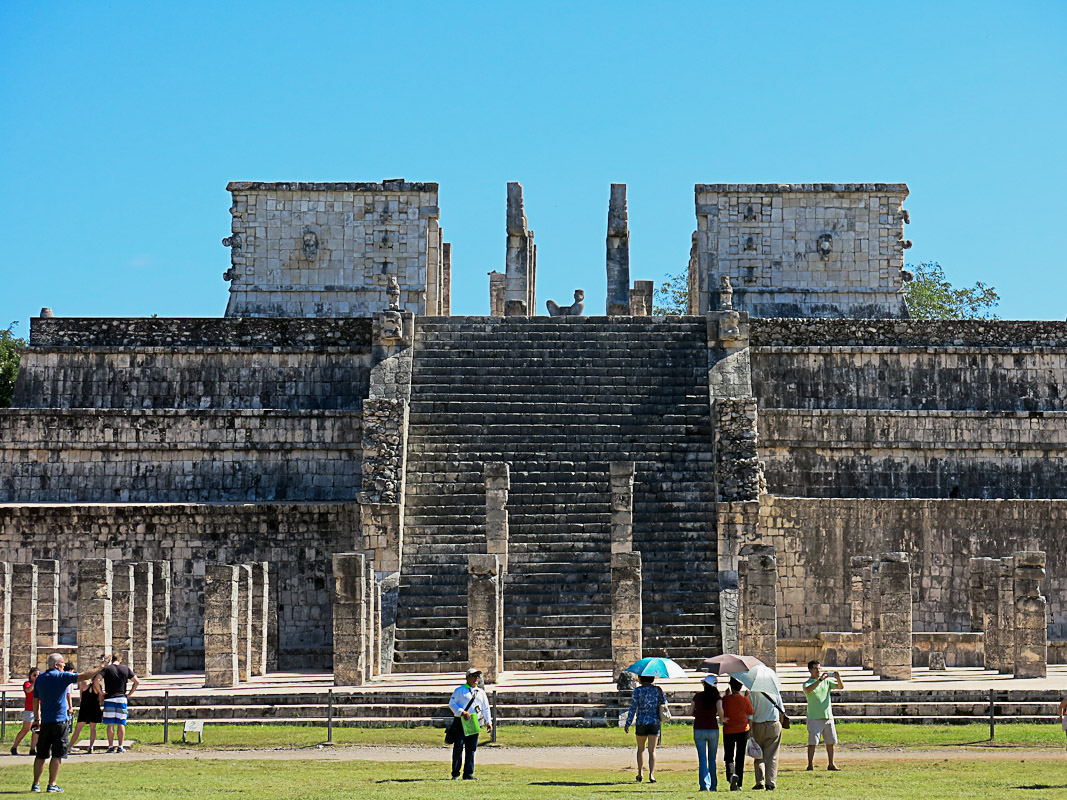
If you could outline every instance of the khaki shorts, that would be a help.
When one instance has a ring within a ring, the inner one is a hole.
[[[821,739],[826,745],[835,745],[838,741],[834,719],[807,719],[808,741],[808,745],[813,746],[818,745]]]

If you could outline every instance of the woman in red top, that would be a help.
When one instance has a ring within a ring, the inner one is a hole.
[[[742,693],[743,685],[735,679],[730,679],[730,690],[723,699],[722,703],[725,716],[723,725],[724,759],[731,792],[741,789],[746,745],[750,729],[749,716],[755,712],[748,696]]]
[[[717,677],[710,674],[703,679],[702,691],[694,696],[690,711],[694,718],[694,741],[697,749],[699,770],[699,791],[717,791],[716,759],[719,736],[719,721],[723,716],[724,710],[717,687]]]
[[[33,702],[33,693],[34,683],[39,673],[38,668],[31,668],[28,673],[28,680],[22,685],[25,696],[21,730],[17,734],[10,752],[13,756],[18,754],[17,749],[24,737],[31,731],[34,719]],[[29,755],[35,756],[38,734],[35,728],[32,734]]]

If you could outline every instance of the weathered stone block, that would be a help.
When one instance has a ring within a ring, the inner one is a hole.
[[[614,676],[617,680],[624,669],[642,657],[642,631],[643,619],[642,596],[642,561],[640,552],[611,552],[612,659]]]
[[[113,580],[112,562],[109,558],[83,559],[78,566],[78,633],[77,668],[79,672],[94,668],[105,662],[113,651],[113,613],[112,602]]]
[[[240,571],[236,565],[207,564],[205,578],[204,645],[205,649],[205,687],[233,687],[239,682],[238,656],[239,580]]]
[[[12,630],[11,671],[17,677],[23,674],[31,667],[37,666],[37,584],[38,574],[36,564],[27,564],[17,563],[12,565],[11,621]]]
[[[333,557],[333,605],[334,661],[333,668],[335,685],[355,686],[364,684],[368,678],[367,671],[365,642],[367,634],[365,605],[366,599],[366,557],[360,553],[335,553]]]
[[[468,594],[467,599],[468,621],[468,661],[471,667],[481,670],[485,683],[495,683],[503,669],[503,658],[502,623],[503,615],[502,572],[498,556],[494,554],[482,555],[469,555],[468,560]]]

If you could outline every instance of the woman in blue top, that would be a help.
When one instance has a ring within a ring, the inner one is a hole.
[[[638,770],[636,780],[643,781],[644,755],[646,743],[649,751],[649,782],[657,782],[654,776],[655,764],[655,750],[660,734],[659,705],[667,701],[661,689],[654,686],[654,676],[640,676],[640,685],[633,690],[631,703],[624,730],[628,733],[636,714],[636,724],[637,758]]]

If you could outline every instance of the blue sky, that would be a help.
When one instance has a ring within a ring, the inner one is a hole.
[[[2,2],[0,6],[0,324],[20,319],[19,333],[44,304],[62,316],[221,316],[226,305],[228,180],[378,180],[395,177],[440,182],[441,223],[453,247],[453,314],[488,313],[487,271],[502,268],[505,250],[505,183],[521,180],[538,246],[538,298],[567,301],[576,285],[586,289],[588,310],[602,314],[608,184],[629,183],[632,278],[656,280],[685,268],[694,221],[694,182],[905,181],[911,187],[908,261],[938,260],[957,284],[983,280],[999,289],[1005,318],[1064,319],[1067,309],[1064,256],[1067,116],[1067,2],[964,3],[464,3]]]

